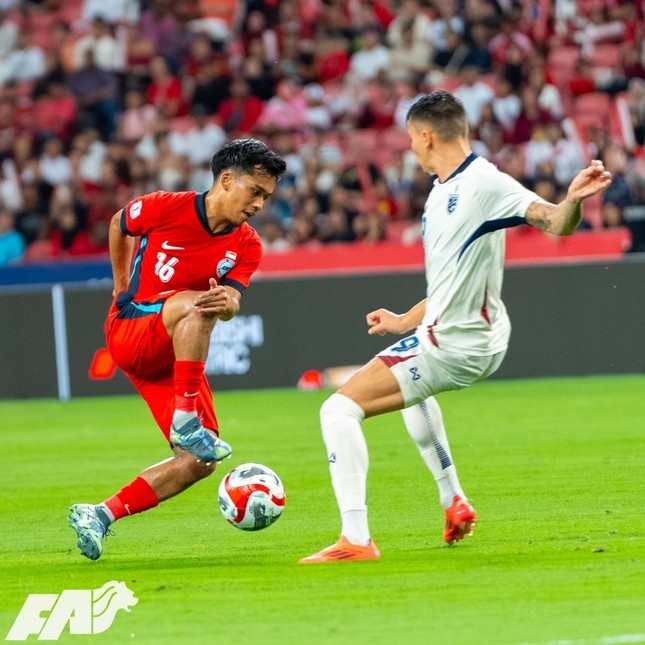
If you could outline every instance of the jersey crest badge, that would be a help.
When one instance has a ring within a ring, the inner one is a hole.
[[[450,194],[448,198],[447,207],[447,211],[448,215],[449,215],[453,214],[456,209],[459,195],[457,194]]]
[[[142,206],[142,201],[138,201],[134,202],[130,207],[130,212],[129,212],[131,219],[135,219],[141,214]]]
[[[218,262],[217,266],[216,271],[218,278],[222,278],[225,275],[235,266],[235,262],[229,258],[224,258]]]

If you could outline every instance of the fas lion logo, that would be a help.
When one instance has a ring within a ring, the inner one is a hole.
[[[69,634],[97,634],[105,631],[111,626],[116,614],[120,609],[130,612],[131,608],[137,604],[138,600],[124,582],[111,581],[94,590],[65,590],[60,594],[30,594],[23,605],[5,640],[26,640],[30,635],[37,634],[39,640],[57,640],[69,623]],[[44,611],[49,613],[43,616]]]

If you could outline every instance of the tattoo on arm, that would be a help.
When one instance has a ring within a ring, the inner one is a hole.
[[[527,209],[525,217],[529,224],[547,232],[552,232],[552,217],[556,207],[556,205],[540,200],[531,203]]]
[[[581,220],[582,212],[580,203],[567,199],[556,205],[542,200],[537,200],[531,203],[527,209],[525,216],[528,223],[546,232],[558,235],[569,235],[576,229]]]

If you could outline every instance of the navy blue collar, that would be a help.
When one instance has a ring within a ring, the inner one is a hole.
[[[449,177],[448,176],[444,182],[441,182],[437,177],[437,183],[445,183],[447,182],[457,175],[464,171],[473,161],[479,157],[475,152],[471,152],[455,171],[453,171]]]
[[[208,233],[212,236],[227,234],[234,230],[235,226],[231,225],[216,233],[213,232],[209,225],[206,212],[205,200],[207,192],[199,193],[195,196],[195,207],[199,221]]]

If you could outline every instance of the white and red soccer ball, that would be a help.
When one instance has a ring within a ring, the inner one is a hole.
[[[255,463],[247,463],[238,466],[227,473],[220,483],[218,494],[219,507],[224,518],[232,525],[242,530],[249,531],[257,531],[265,528],[277,521],[283,512],[286,500],[284,486],[276,473],[266,466]]]

